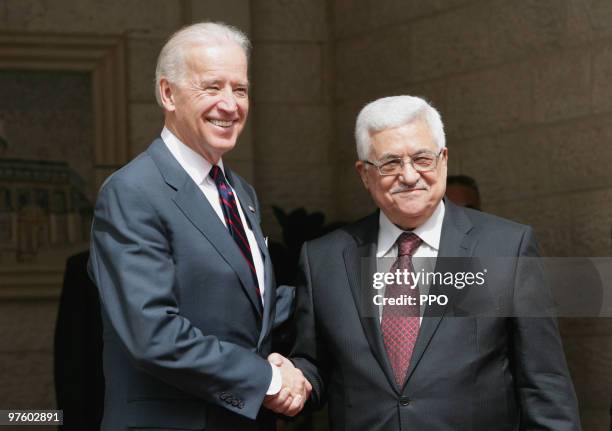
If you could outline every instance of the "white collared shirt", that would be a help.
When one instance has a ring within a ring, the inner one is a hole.
[[[161,133],[161,137],[169,150],[181,166],[198,186],[208,201],[223,224],[226,226],[226,222],[220,202],[218,190],[215,183],[209,175],[212,165],[209,161],[180,141],[171,131],[164,127]],[[263,302],[265,286],[263,258],[253,232],[249,226],[246,219],[241,206],[238,195],[234,192],[241,220],[244,227],[252,254],[261,296]],[[219,160],[218,165],[225,174],[222,160]]]
[[[441,200],[431,216],[420,226],[411,231],[421,238],[422,242],[413,255],[413,264],[415,273],[423,270],[427,272],[433,272],[435,268],[435,264],[439,249],[442,227],[445,211],[445,206],[443,200]],[[379,211],[379,226],[377,248],[377,272],[388,272],[398,253],[397,239],[404,231],[390,221],[383,211]],[[419,285],[420,294],[424,295],[428,294],[429,285]],[[382,319],[382,305],[379,308],[379,315]],[[421,306],[421,322],[424,310]]]

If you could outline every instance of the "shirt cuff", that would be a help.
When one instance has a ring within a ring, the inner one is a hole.
[[[275,395],[280,392],[282,385],[282,376],[279,368],[271,364],[272,372],[272,376],[270,384],[268,389],[265,395]]]

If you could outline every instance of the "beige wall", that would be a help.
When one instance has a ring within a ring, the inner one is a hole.
[[[251,1],[252,35],[254,46],[252,68],[253,82],[251,119],[254,131],[255,171],[255,184],[263,209],[265,233],[276,239],[280,239],[279,227],[272,215],[271,205],[277,205],[288,211],[303,206],[309,211],[321,210],[332,218],[336,216],[333,197],[333,190],[335,178],[333,156],[332,92],[333,62],[326,1],[322,0],[293,0]]]

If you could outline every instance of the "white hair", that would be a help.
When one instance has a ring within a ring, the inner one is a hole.
[[[157,102],[162,108],[159,86],[161,78],[165,78],[172,83],[178,83],[182,80],[185,69],[185,54],[188,49],[194,46],[203,45],[213,45],[228,42],[233,42],[239,45],[244,51],[248,59],[250,52],[251,44],[247,36],[241,31],[235,27],[219,22],[201,22],[184,27],[173,34],[168,40],[160,52],[157,62],[155,74],[155,94]]]
[[[437,110],[421,97],[403,95],[381,98],[369,103],[359,112],[356,122],[355,133],[357,153],[359,160],[367,160],[370,154],[371,146],[371,134],[387,129],[397,127],[408,124],[418,119],[425,120],[430,129],[439,149],[445,148],[445,138],[444,127],[440,115]]]

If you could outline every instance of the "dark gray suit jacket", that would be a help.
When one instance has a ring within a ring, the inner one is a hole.
[[[139,429],[246,430],[272,429],[273,418],[260,408],[271,379],[271,368],[265,358],[270,352],[270,330],[274,319],[276,292],[271,262],[260,227],[259,209],[254,189],[228,168],[225,175],[237,193],[245,215],[257,240],[265,265],[265,306],[262,313],[247,264],[235,242],[198,187],[174,158],[161,139],[156,139],[147,150],[110,177],[102,187],[96,204],[92,233],[90,272],[100,292],[104,327],[104,370],[106,382],[105,408],[102,429],[116,431],[134,427]]]
[[[295,363],[313,384],[312,405],[321,405],[327,398],[331,426],[334,431],[483,430],[579,430],[580,426],[574,389],[569,376],[556,324],[554,318],[470,316],[457,312],[456,299],[452,295],[447,307],[427,307],[404,386],[400,388],[395,382],[382,340],[379,319],[362,299],[362,274],[372,273],[367,267],[375,256],[378,230],[378,212],[360,221],[304,245],[301,258],[301,277],[297,287],[296,329],[297,337],[292,354]],[[537,256],[537,251],[531,228],[473,210],[464,210],[447,201],[436,270],[443,272],[441,257],[498,256],[506,257]],[[442,292],[434,284],[431,293]],[[510,285],[506,297],[513,297]]]

